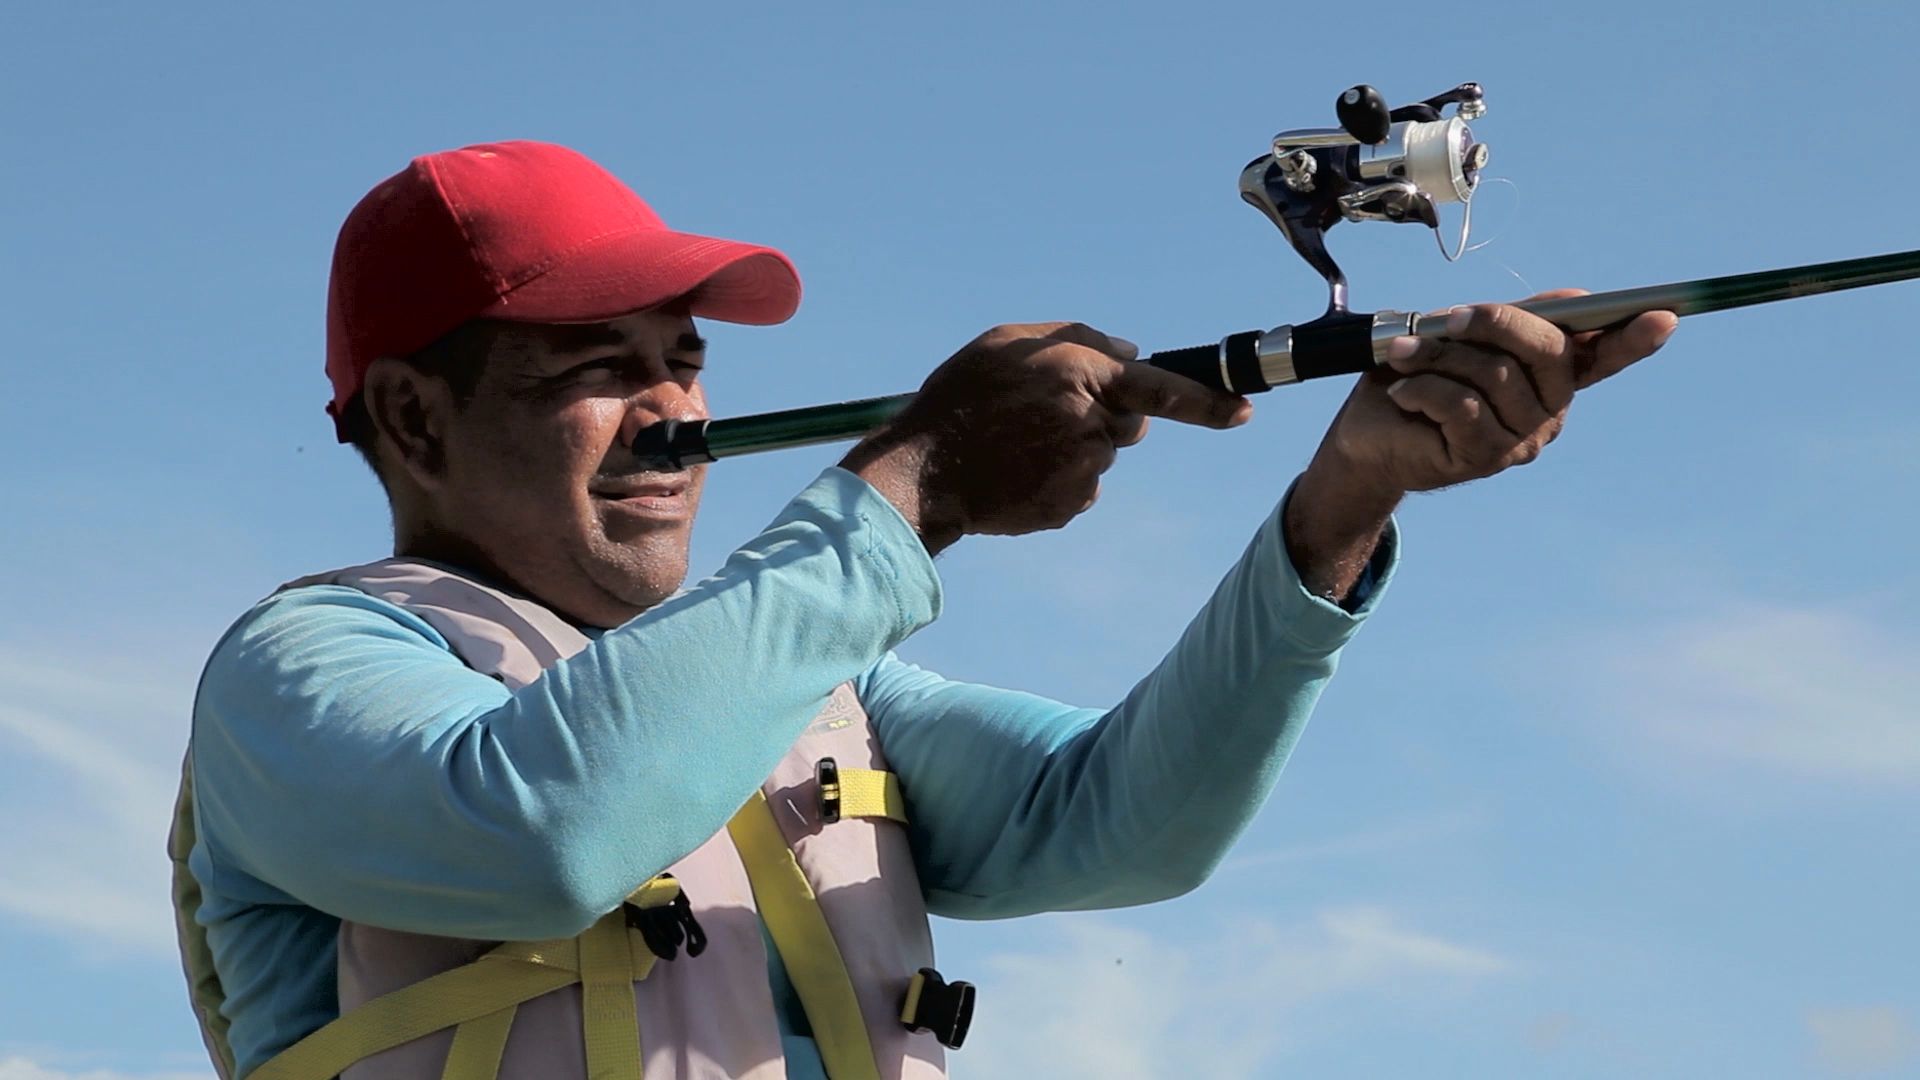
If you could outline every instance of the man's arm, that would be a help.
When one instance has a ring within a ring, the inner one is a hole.
[[[404,930],[485,939],[539,938],[575,934],[642,882],[716,833],[786,751],[825,696],[938,612],[938,581],[917,537],[888,503],[855,477],[832,469],[712,578],[615,630],[516,693],[465,667],[424,621],[360,593],[334,588],[296,590],[265,603],[230,632],[211,658],[196,704],[193,757],[201,835],[213,874],[241,874],[335,916]]]
[[[821,700],[938,612],[938,589],[928,554],[967,532],[1016,533],[1063,523],[1086,503],[1117,442],[1136,440],[1143,423],[1130,409],[1222,426],[1244,419],[1244,402],[1152,369],[1121,370],[1115,343],[1081,326],[1051,325],[992,330],[939,369],[922,398],[879,439],[864,443],[716,576],[624,625],[515,694],[462,667],[431,628],[394,608],[335,594],[302,611],[311,598],[270,600],[217,647],[196,705],[194,763],[203,844],[196,866],[269,903],[285,897],[343,918],[435,934],[483,938],[543,937],[575,933],[646,879],[717,832],[786,751]]]
[[[1282,509],[1275,511],[1161,664],[1111,710],[1078,709],[1029,694],[951,681],[888,657],[858,685],[908,800],[916,857],[933,911],[954,917],[997,918],[1039,911],[1139,904],[1178,895],[1202,882],[1265,801],[1337,661],[1338,653],[1374,605],[1395,561],[1392,527],[1349,587],[1351,612],[1307,591],[1287,554]]]
[[[886,750],[904,780],[929,891],[944,912],[985,917],[1042,909],[1140,902],[1180,892],[1201,880],[1258,807],[1279,771],[1352,625],[1340,625],[1346,609],[1362,613],[1373,598],[1366,571],[1392,563],[1389,515],[1404,495],[1482,478],[1533,460],[1561,429],[1575,392],[1658,350],[1675,326],[1671,314],[1649,314],[1614,332],[1572,336],[1514,307],[1491,306],[1451,311],[1445,340],[1395,339],[1385,351],[1390,367],[1361,378],[1295,488],[1168,657],[1118,708],[1102,716],[884,668],[866,680]],[[986,744],[981,758],[968,763],[962,744],[974,738]]]

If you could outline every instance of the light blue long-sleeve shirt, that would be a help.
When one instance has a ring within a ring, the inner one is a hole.
[[[1287,557],[1277,508],[1165,660],[1113,710],[1078,709],[1029,694],[950,681],[895,659],[890,650],[940,612],[939,579],[918,538],[894,507],[851,473],[830,468],[715,575],[595,641],[516,693],[463,665],[437,630],[406,610],[343,586],[283,590],[243,615],[212,652],[195,704],[192,741],[198,840],[191,858],[241,1074],[337,1015],[334,939],[341,919],[415,932],[495,941],[572,936],[721,828],[781,758],[834,687],[852,680],[911,806],[911,845],[932,912],[969,919],[1134,904],[1175,896],[1202,882],[1265,799],[1346,643],[1390,577],[1397,545],[1391,528],[1346,610],[1306,593]],[[794,1080],[825,1076],[777,954],[770,948],[770,974]]]

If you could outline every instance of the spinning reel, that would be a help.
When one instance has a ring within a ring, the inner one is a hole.
[[[1377,90],[1363,83],[1342,93],[1334,106],[1341,127],[1288,130],[1273,137],[1271,151],[1249,163],[1240,173],[1240,197],[1272,220],[1296,251],[1329,285],[1327,312],[1312,322],[1229,336],[1216,346],[1157,353],[1147,361],[1232,393],[1253,393],[1310,378],[1364,371],[1378,363],[1387,340],[1414,332],[1418,316],[1402,312],[1352,313],[1348,306],[1348,281],[1326,247],[1325,232],[1341,221],[1415,222],[1433,229],[1438,240],[1441,205],[1458,202],[1468,208],[1454,260],[1465,248],[1472,198],[1489,155],[1487,144],[1477,142],[1466,121],[1485,115],[1484,93],[1478,83],[1464,83],[1442,94],[1392,110]]]
[[[1469,204],[1488,159],[1488,145],[1476,141],[1467,121],[1485,115],[1484,93],[1477,83],[1465,83],[1442,94],[1390,111],[1378,90],[1363,84],[1343,92],[1335,106],[1340,128],[1293,129],[1274,136],[1271,153],[1251,161],[1240,174],[1241,197],[1272,220],[1296,250],[1329,283],[1329,317],[1347,312],[1347,279],[1325,247],[1325,232],[1340,221],[1420,222],[1439,233],[1439,205],[1451,203]],[[1442,119],[1441,109],[1452,106],[1454,114]],[[1467,228],[1463,225],[1460,249],[1464,249]]]
[[[1327,280],[1327,313],[1307,324],[1229,335],[1216,346],[1174,350],[1148,357],[1148,362],[1234,394],[1253,394],[1299,380],[1358,373],[1379,364],[1388,340],[1414,332],[1420,316],[1402,311],[1357,314],[1346,307],[1346,276],[1327,250],[1327,231],[1342,221],[1416,221],[1440,235],[1440,207],[1455,201],[1469,207],[1488,154],[1485,142],[1476,142],[1466,122],[1486,114],[1486,96],[1477,83],[1464,83],[1424,101],[1390,111],[1374,86],[1354,86],[1333,105],[1341,127],[1315,127],[1273,135],[1273,150],[1240,169],[1240,197],[1270,218],[1313,270]],[[1465,250],[1467,227],[1462,226],[1460,250]],[[1453,105],[1453,116],[1439,113]]]

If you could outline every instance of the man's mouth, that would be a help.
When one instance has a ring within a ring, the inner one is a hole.
[[[688,485],[686,479],[631,480],[593,485],[588,492],[595,498],[624,513],[637,516],[668,519],[687,517],[689,512]]]

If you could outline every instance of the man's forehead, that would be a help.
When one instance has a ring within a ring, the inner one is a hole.
[[[698,335],[691,314],[655,310],[636,313],[606,321],[557,323],[501,322],[495,345],[506,346],[505,351],[535,358],[541,355],[571,354],[595,349],[628,347],[697,351],[704,348],[705,343]]]

